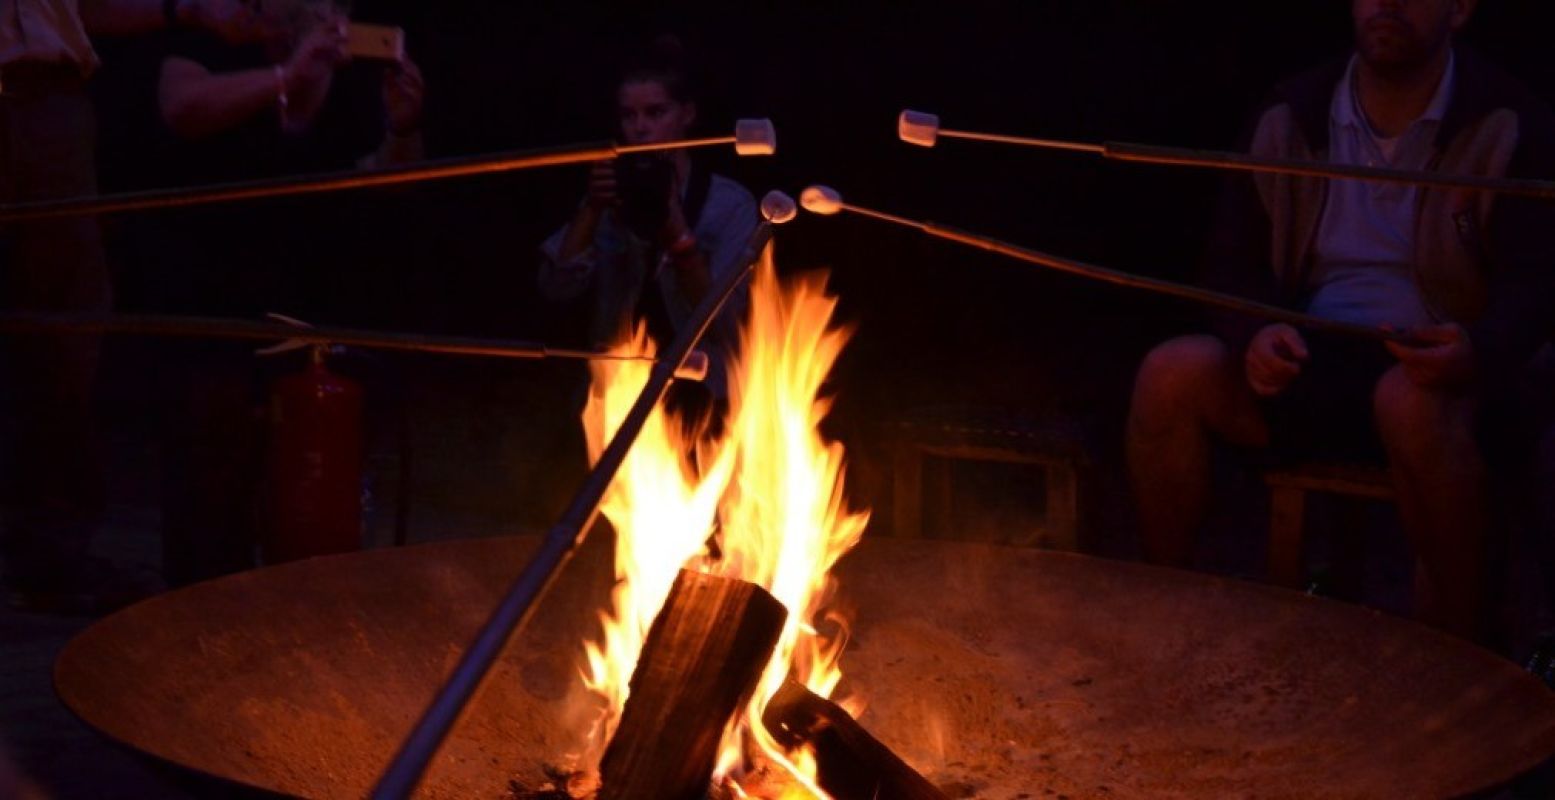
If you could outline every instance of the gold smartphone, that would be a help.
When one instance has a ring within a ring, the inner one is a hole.
[[[346,49],[351,58],[376,60],[401,61],[404,57],[404,31],[398,27],[351,22],[348,27]]]

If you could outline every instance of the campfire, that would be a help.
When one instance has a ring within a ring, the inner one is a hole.
[[[671,682],[710,658],[697,685],[681,693],[699,699],[698,721],[674,720],[689,728],[716,726],[718,738],[711,776],[713,790],[731,797],[824,797],[811,738],[782,719],[801,698],[818,702],[804,724],[814,724],[816,708],[837,708],[850,719],[863,709],[859,697],[833,698],[842,676],[838,661],[847,640],[847,619],[831,606],[835,584],[830,568],[860,540],[868,513],[847,507],[843,489],[844,447],[819,433],[829,407],[823,385],[849,334],[832,320],[837,301],[826,293],[823,274],[779,282],[768,251],[752,277],[750,306],[729,371],[729,406],[722,420],[684,419],[660,405],[638,439],[600,507],[615,533],[615,583],[598,635],[587,642],[584,682],[599,704],[578,763],[591,778],[604,772],[603,796],[612,796],[612,773],[645,769],[621,765],[639,745],[625,737],[662,737],[659,731],[632,728],[631,698],[641,692],[644,704],[668,702],[644,658],[662,661]],[[649,376],[646,360],[597,361],[583,419],[591,459],[599,455]],[[617,352],[634,356],[653,355],[654,344],[641,328]],[[783,709],[768,709],[781,692]],[[661,765],[647,769],[681,769],[683,765]]]
[[[844,504],[841,447],[817,433],[828,407],[822,384],[845,340],[819,276],[781,285],[764,257],[732,374],[731,405],[716,427],[666,414],[657,403],[676,363],[657,364],[628,416],[622,409],[644,383],[647,361],[615,361],[598,375],[586,418],[597,467],[550,535],[433,543],[296,562],[214,580],[161,596],[101,621],[71,641],[55,664],[55,684],[66,705],[106,736],[198,774],[292,797],[362,796],[396,778],[386,797],[489,797],[502,786],[519,798],[837,798],[1265,796],[1461,796],[1506,783],[1555,752],[1555,696],[1526,672],[1469,645],[1372,612],[1255,585],[1074,555],[931,540],[859,539],[866,515]],[[859,614],[845,682],[838,666],[850,629],[833,594],[839,574]],[[601,503],[620,540],[580,536]],[[854,684],[870,691],[869,719],[897,752],[860,726]],[[502,649],[534,597],[553,576],[546,606]],[[677,362],[695,338],[689,330],[671,348]],[[897,751],[931,772],[940,789],[909,767]],[[622,352],[651,352],[641,333]],[[554,573],[571,549],[579,551],[570,570]]]

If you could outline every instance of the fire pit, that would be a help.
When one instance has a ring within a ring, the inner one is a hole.
[[[1071,797],[1450,797],[1503,783],[1555,751],[1555,695],[1513,666],[1463,642],[1378,613],[1273,588],[1069,555],[945,542],[868,539],[839,565],[843,602],[856,608],[853,639],[844,657],[845,681],[868,703],[862,721],[879,738],[952,795],[1000,798],[1051,791]],[[269,790],[310,797],[362,796],[369,788],[515,570],[535,550],[535,538],[451,542],[317,559],[229,577],[160,597],[104,620],[70,643],[55,665],[58,690],[69,707],[108,737],[189,769]],[[542,769],[578,747],[579,632],[593,621],[611,570],[606,537],[594,537],[560,579],[529,628],[518,637],[431,769],[422,788],[429,797],[501,797],[512,779],[531,786],[543,781]]]
[[[942,542],[874,540],[855,550],[868,516],[845,502],[842,446],[819,433],[828,406],[823,382],[847,335],[830,323],[835,304],[816,275],[781,284],[769,257],[753,273],[750,304],[731,374],[724,436],[671,417],[655,404],[669,373],[632,358],[597,363],[583,425],[596,470],[542,550],[530,539],[468,541],[319,559],[231,577],[152,600],[96,625],[68,646],[56,665],[64,701],[107,735],[165,760],[248,785],[303,796],[362,796],[460,659],[521,565],[573,541],[597,505],[617,536],[592,536],[496,668],[424,775],[428,746],[397,762],[384,796],[401,797],[417,784],[431,797],[534,796],[562,767],[580,787],[603,785],[598,798],[700,798],[712,788],[735,797],[820,796],[819,786],[841,798],[1212,796],[1454,796],[1503,782],[1555,752],[1555,695],[1512,666],[1455,639],[1374,613],[1263,587],[1071,556]],[[470,657],[487,667],[500,640],[485,635]],[[654,355],[641,331],[619,354]],[[835,700],[868,711],[861,727]],[[426,715],[440,735],[454,713]]]

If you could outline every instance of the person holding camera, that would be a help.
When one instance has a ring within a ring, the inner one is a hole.
[[[557,302],[593,295],[589,335],[595,346],[618,343],[640,318],[662,347],[684,323],[715,281],[742,266],[737,262],[757,223],[757,206],[752,193],[731,179],[708,172],[684,150],[635,156],[595,164],[590,171],[586,196],[571,220],[544,242],[538,280],[545,298]],[[685,139],[696,120],[696,108],[674,42],[659,41],[650,55],[625,70],[617,88],[617,106],[621,137],[627,145]],[[705,339],[711,362],[706,387],[715,402],[727,393],[722,352],[732,346],[747,299],[743,293],[729,299]]]
[[[347,71],[353,60],[348,45],[349,21],[326,0],[270,0],[257,15],[264,33],[256,44],[237,48],[206,35],[182,34],[171,39],[161,66],[157,99],[162,123],[180,142],[181,178],[193,182],[248,179],[309,171],[409,162],[421,158],[420,125],[424,88],[420,70],[407,56],[392,60],[366,59],[359,70]],[[381,84],[376,91],[369,91],[369,79]]]

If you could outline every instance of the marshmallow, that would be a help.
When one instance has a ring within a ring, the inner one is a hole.
[[[936,143],[940,125],[939,117],[934,114],[904,109],[898,117],[898,133],[901,140],[908,143],[925,147],[933,147]]]
[[[797,207],[794,200],[790,196],[778,190],[771,190],[763,197],[760,206],[762,216],[768,221],[774,224],[783,224],[793,219],[797,214]]]
[[[800,202],[804,209],[813,213],[821,215],[831,215],[839,213],[843,208],[843,204],[841,196],[837,191],[829,187],[821,185],[812,185],[804,190],[801,195]]]
[[[743,156],[774,154],[776,149],[776,130],[769,119],[741,119],[736,122],[735,133],[736,142],[735,147],[737,154]]]
[[[703,350],[691,350],[673,376],[679,380],[684,380],[700,382],[706,379],[709,369],[709,355]]]

